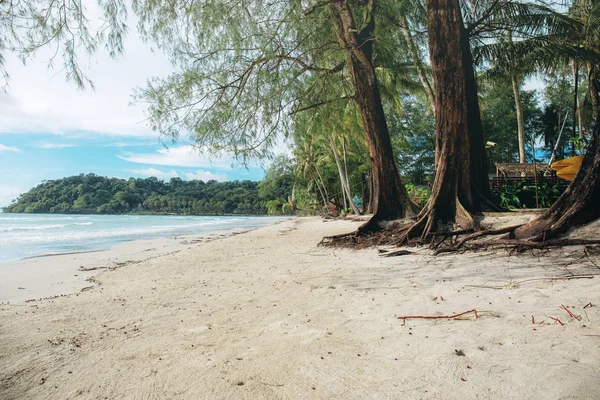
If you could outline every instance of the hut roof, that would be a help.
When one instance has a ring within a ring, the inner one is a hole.
[[[504,175],[515,174],[520,174],[524,173],[527,175],[533,176],[536,170],[538,173],[551,172],[551,168],[546,164],[536,164],[534,169],[534,164],[508,163],[497,163],[496,166],[498,172]]]

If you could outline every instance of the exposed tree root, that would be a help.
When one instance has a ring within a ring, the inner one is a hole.
[[[512,252],[520,253],[532,249],[547,249],[553,247],[561,247],[583,245],[600,244],[600,240],[574,239],[554,239],[543,242],[535,242],[527,240],[509,239],[495,239],[497,240],[475,241],[468,243],[464,240],[460,245],[439,249],[433,254],[437,255],[443,253],[455,252],[465,250],[474,250],[494,248],[504,248],[508,249]]]
[[[514,231],[520,228],[525,224],[515,225],[497,229],[474,230],[480,227],[468,229],[460,229],[438,232],[427,229],[427,217],[421,217],[414,221],[394,221],[374,232],[362,232],[358,230],[351,233],[325,237],[319,245],[357,249],[379,246],[407,246],[428,245],[430,249],[434,250],[434,255],[448,253],[481,250],[492,248],[503,248],[509,250],[513,253],[520,253],[528,250],[583,245],[600,245],[600,239],[582,239],[556,238],[538,241],[539,235],[526,239],[514,239]],[[409,254],[405,249],[393,252],[382,254],[383,258]],[[487,236],[501,236],[496,239],[481,239]]]

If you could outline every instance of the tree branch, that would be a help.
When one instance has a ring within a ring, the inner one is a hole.
[[[327,1],[323,1],[319,2],[305,11],[303,13],[304,16],[308,16],[313,13],[318,9],[326,6],[333,3],[332,2],[331,0],[325,0]]]
[[[300,112],[306,111],[312,109],[325,105],[341,101],[354,99],[354,96],[345,96],[341,97],[327,100],[304,107],[301,108],[293,111],[288,114],[290,115],[294,115]]]

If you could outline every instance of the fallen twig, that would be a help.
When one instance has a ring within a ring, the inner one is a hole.
[[[556,277],[540,278],[533,278],[511,283],[504,285],[500,286],[478,285],[465,285],[465,287],[485,288],[490,289],[504,289],[508,287],[512,287],[520,285],[525,283],[529,283],[543,281],[556,281],[561,280],[584,279],[592,279],[599,274],[583,274],[581,275],[568,275]]]
[[[564,326],[564,325],[560,320],[560,319],[552,317],[548,317],[551,319],[557,322],[562,326]]]
[[[590,307],[592,307],[593,306],[591,302],[588,303],[583,307],[584,309]]]
[[[459,313],[453,315],[445,316],[423,316],[419,315],[413,316],[399,316],[396,318],[404,320],[408,319],[456,319],[461,316],[470,313],[474,313],[476,320],[478,317],[477,310],[475,309],[471,309],[473,310],[470,310]]]
[[[569,310],[568,309],[566,306],[562,305],[561,306],[560,308],[564,309],[569,315],[569,316],[578,320],[580,320],[580,318],[575,315]]]
[[[406,250],[398,250],[398,251],[384,253],[379,255],[381,256],[379,257],[391,257],[407,255],[413,254],[414,253]]]

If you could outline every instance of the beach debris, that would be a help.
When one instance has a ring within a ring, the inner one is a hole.
[[[580,319],[579,317],[575,315],[565,306],[561,304],[561,306],[560,308],[564,309],[569,315],[572,318],[574,318],[579,321]]]
[[[463,350],[461,350],[455,349],[454,352],[455,355],[460,356],[464,356],[466,355]]]
[[[382,257],[391,257],[407,255],[413,254],[413,252],[405,250],[399,250],[397,251],[384,253],[379,255]]]
[[[398,316],[397,319],[402,319],[404,324],[407,319],[444,319],[465,320],[462,318],[457,318],[466,314],[473,313],[476,319],[478,319],[478,314],[476,309],[472,309],[463,312],[451,315],[446,315],[432,316],[422,315],[402,316]]]
[[[557,322],[562,326],[564,326],[564,325],[560,319],[556,318],[550,316],[549,318]]]
[[[592,307],[593,306],[591,302],[588,303],[583,307],[584,309],[590,307]]]

